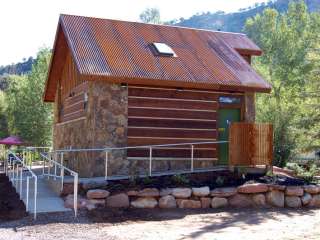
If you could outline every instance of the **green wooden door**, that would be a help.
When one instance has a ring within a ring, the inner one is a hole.
[[[228,141],[229,135],[229,124],[232,122],[239,122],[241,118],[241,116],[240,109],[221,109],[219,110],[218,119],[218,141]],[[221,143],[223,144],[218,144],[218,163],[221,165],[228,165],[229,151],[229,147],[228,143]]]

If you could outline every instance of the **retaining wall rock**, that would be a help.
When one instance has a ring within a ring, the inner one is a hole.
[[[319,186],[314,185],[298,186],[289,186],[258,184],[246,184],[237,188],[232,187],[224,188],[217,188],[210,191],[209,187],[185,188],[169,188],[163,189],[151,188],[147,188],[140,190],[132,190],[122,193],[111,194],[107,191],[101,189],[87,190],[87,199],[80,196],[78,198],[78,208],[85,208],[91,210],[97,207],[122,208],[126,208],[130,206],[136,208],[156,208],[156,207],[169,209],[172,208],[219,208],[231,206],[239,208],[262,207],[286,207],[290,208],[311,207],[320,207],[320,195],[318,191]],[[73,195],[71,194],[65,198],[65,206],[73,209]]]

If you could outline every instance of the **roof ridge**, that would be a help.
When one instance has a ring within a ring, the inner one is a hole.
[[[217,33],[239,35],[243,36],[247,36],[245,33],[233,32],[222,31],[214,30],[199,28],[187,27],[183,26],[179,26],[171,25],[161,24],[145,23],[136,21],[132,21],[117,19],[113,19],[98,17],[84,16],[80,15],[68,14],[60,14],[60,16],[65,16],[78,17],[95,19],[112,21],[116,21],[120,22],[129,23],[140,24],[145,25],[162,26],[166,27],[177,28],[188,29],[198,31],[203,31]]]

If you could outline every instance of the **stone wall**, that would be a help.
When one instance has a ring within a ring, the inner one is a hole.
[[[55,111],[55,121],[53,135],[54,143],[54,149],[83,148],[93,148],[116,147],[127,146],[127,88],[122,87],[118,84],[111,84],[101,81],[95,81],[89,83],[88,98],[88,104],[86,110],[86,117],[84,118],[68,122],[58,123],[58,110]],[[80,174],[80,177],[89,177],[104,176],[105,172],[105,153],[101,152],[87,152],[83,153],[69,153],[64,155],[65,164],[70,168]],[[109,155],[109,168],[108,175],[126,174],[127,170],[128,162],[126,162],[126,155],[125,151],[112,151]]]
[[[92,189],[87,191],[86,197],[78,197],[78,207],[91,210],[100,205],[108,207],[125,208],[131,207],[136,208],[228,208],[250,208],[254,207],[265,208],[272,207],[283,208],[320,207],[320,185],[315,185],[295,186],[271,185],[260,183],[248,183],[237,187],[217,188],[210,190],[208,186],[192,188],[167,188],[163,189],[151,188],[147,188],[139,190],[131,190],[124,192],[117,191],[114,193],[101,189]],[[73,208],[73,195],[68,195],[65,200],[65,207]]]

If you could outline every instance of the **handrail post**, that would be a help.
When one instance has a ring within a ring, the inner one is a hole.
[[[48,164],[48,168],[47,172],[48,178],[47,176],[48,180],[50,176],[50,169],[51,161],[49,161]],[[53,153],[51,152],[49,155],[49,159],[52,160]]]
[[[38,177],[34,176],[35,181],[34,182],[34,219],[36,219],[37,213],[37,178]]]
[[[45,174],[45,168],[46,164],[45,163],[46,159],[41,155],[40,155],[43,161],[43,165],[41,166],[43,166],[42,173],[43,177]]]
[[[27,184],[26,189],[26,210],[28,213],[29,209],[29,178],[31,177],[27,176],[27,181],[26,186]]]
[[[149,147],[149,176],[152,176],[152,147]]]
[[[191,172],[195,171],[194,170],[194,145],[191,145]]]
[[[78,175],[76,172],[74,175],[74,213],[76,218],[77,216],[77,212],[78,206],[77,201],[78,201],[77,197],[78,193]]]
[[[107,180],[108,176],[108,151],[106,151],[105,158],[105,180]]]
[[[61,152],[61,165],[60,169],[61,183],[61,191],[63,191],[64,183],[64,171],[63,162],[64,154],[65,153]]]
[[[13,161],[13,165],[12,170],[13,168],[12,173],[13,171],[12,178],[12,182],[15,187],[15,165]]]
[[[22,184],[23,170],[23,166],[21,166],[20,169],[20,185],[19,183],[20,190],[19,188],[20,199],[24,198],[22,196]]]

